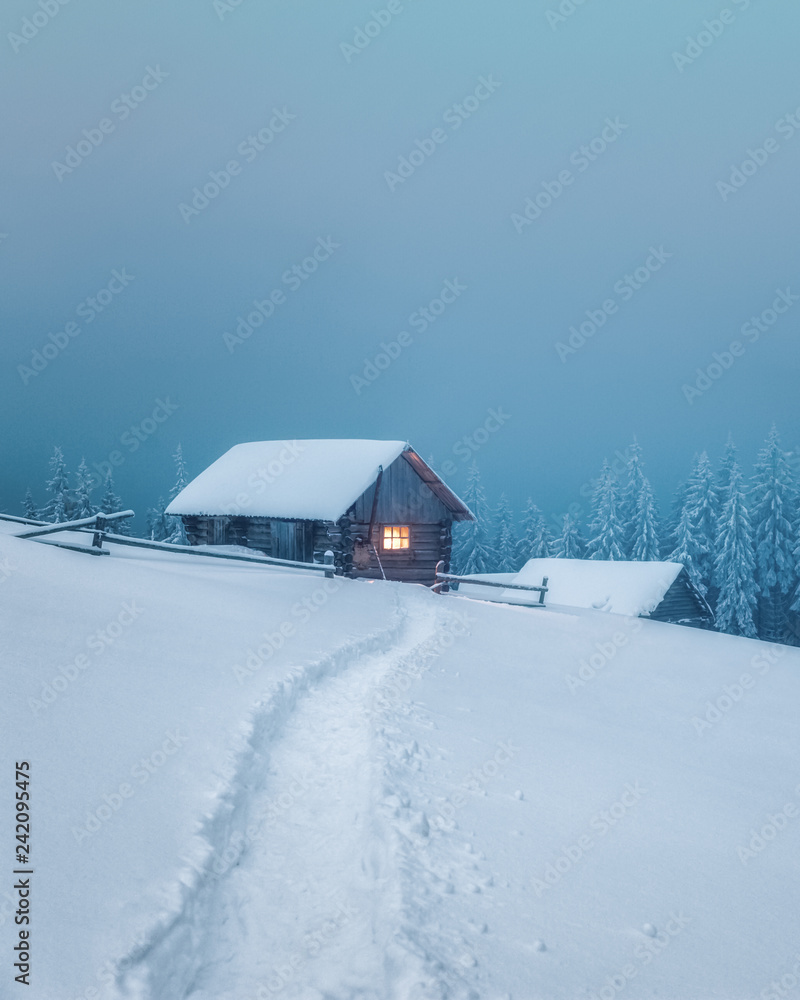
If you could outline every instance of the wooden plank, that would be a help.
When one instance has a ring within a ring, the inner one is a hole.
[[[111,514],[99,513],[90,517],[67,522],[51,523],[46,527],[40,527],[33,530],[20,533],[14,536],[18,538],[35,538],[42,535],[71,530],[94,525],[98,517],[103,517],[107,522],[135,516],[132,510],[122,512]]]
[[[438,580],[449,582],[457,582],[464,585],[473,585],[506,589],[526,591],[533,591],[545,593],[549,590],[546,584],[547,578],[544,578],[542,586],[535,586],[521,585],[485,580],[468,578],[442,573],[437,573],[436,576]]]
[[[60,542],[42,539],[33,539],[39,543],[51,546],[98,556],[110,554],[108,550],[100,548],[80,545],[72,543]]]
[[[236,553],[222,553],[196,547],[149,541],[106,533],[106,541],[111,543],[155,550],[164,552],[193,555],[204,557],[271,565],[280,567],[314,571],[325,572],[327,567],[322,564],[300,562],[276,559],[271,557],[249,556]]]

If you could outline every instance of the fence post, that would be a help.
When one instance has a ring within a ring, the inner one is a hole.
[[[548,577],[544,577],[542,583],[542,589],[539,596],[539,604],[544,606],[545,598],[545,594],[548,588]]]
[[[92,542],[92,546],[96,548],[102,549],[105,534],[106,524],[106,520],[104,516],[98,515],[95,521],[95,531]]]
[[[334,579],[334,555],[333,550],[329,549],[324,552],[324,563],[327,568],[324,573],[326,579]]]

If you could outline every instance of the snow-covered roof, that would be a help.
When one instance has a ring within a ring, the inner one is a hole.
[[[544,576],[549,578],[546,604],[596,609],[632,616],[649,615],[657,608],[684,567],[679,563],[667,562],[612,561],[553,558],[538,558],[529,560],[513,580],[515,584],[540,585]],[[520,592],[500,591],[504,595],[510,597]]]
[[[404,451],[415,470],[427,481],[427,473],[436,481],[427,483],[450,509],[470,512],[413,451],[407,442],[351,439],[318,439],[314,440],[284,440],[245,443],[234,446],[192,481],[167,507],[168,514],[220,516],[229,515],[336,521],[375,482],[380,468],[387,469]]]

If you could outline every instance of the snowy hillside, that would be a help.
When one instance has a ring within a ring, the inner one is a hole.
[[[4,535],[0,537],[4,725],[0,737],[8,782],[15,759],[31,762],[31,985],[25,995],[40,1000],[264,1000],[535,998],[764,998],[796,970],[798,881],[800,650],[594,611],[563,612],[489,604],[402,584],[321,579],[319,575],[112,547],[111,557],[93,558]],[[9,857],[0,900],[0,938],[6,961],[17,938]],[[14,843],[11,807],[0,812],[2,843]]]

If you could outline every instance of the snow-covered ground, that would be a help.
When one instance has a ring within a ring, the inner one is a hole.
[[[31,985],[24,994],[38,1000],[182,1000],[504,998],[748,998],[797,995],[798,875],[800,650],[599,612],[528,609],[434,594],[419,586],[324,579],[316,574],[111,546],[112,556],[95,558],[0,535],[4,727],[0,737],[10,790],[14,760],[31,760],[32,863]],[[0,817],[6,876],[0,894],[3,996],[18,989],[8,968],[18,929],[13,922],[11,801]]]

